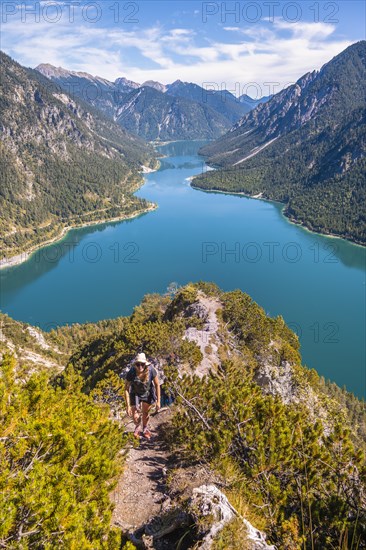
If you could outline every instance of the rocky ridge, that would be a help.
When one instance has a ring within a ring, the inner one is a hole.
[[[226,483],[214,472],[201,464],[193,465],[179,462],[166,444],[166,433],[169,429],[172,411],[164,408],[159,414],[152,417],[153,443],[143,441],[128,451],[125,471],[111,497],[116,506],[113,518],[114,524],[122,528],[132,542],[139,548],[153,550],[168,550],[187,530],[193,521],[200,526],[198,543],[193,547],[202,550],[214,549],[216,538],[223,528],[236,518],[242,522],[246,534],[242,547],[249,550],[276,549],[267,543],[265,534],[256,528],[231,505],[221,488]],[[225,329],[218,315],[222,305],[219,299],[199,292],[197,300],[180,311],[181,318],[188,320],[193,317],[202,321],[202,328],[198,329],[194,326],[187,326],[183,338],[195,343],[200,349],[202,358],[193,371],[200,378],[217,371],[222,358],[222,347],[225,342],[230,342],[230,357],[242,356],[236,347],[235,337]],[[305,405],[315,421],[321,418],[326,436],[332,432],[334,412],[315,391],[299,379],[298,375],[289,361],[283,361],[280,365],[271,363],[270,356],[263,353],[254,378],[265,394],[279,397],[286,404]],[[163,365],[155,360],[154,364],[162,383],[165,379]],[[135,427],[130,419],[126,418],[122,421],[129,432]],[[178,368],[181,374],[190,371],[183,364]],[[183,548],[191,548],[189,535]],[[272,340],[269,347],[276,348],[276,343]],[[120,372],[123,377],[129,367]]]
[[[271,521],[272,511],[267,518],[268,523],[254,511],[263,508],[256,492],[264,486],[264,495],[269,490],[268,476],[279,467],[285,480],[284,494],[294,475],[300,484],[301,464],[296,457],[294,472],[287,456],[293,452],[290,444],[300,445],[296,439],[288,441],[303,420],[303,437],[315,430],[311,445],[320,445],[308,467],[322,456],[322,447],[333,446],[338,461],[344,435],[339,431],[339,423],[351,431],[358,444],[365,436],[361,430],[357,436],[346,407],[323,390],[316,378],[300,365],[296,337],[286,326],[281,318],[271,319],[246,295],[238,291],[224,293],[207,282],[172,290],[166,296],[148,295],[130,317],[91,325],[67,327],[49,335],[35,328],[5,318],[3,344],[8,348],[36,349],[38,353],[48,354],[52,350],[64,354],[67,375],[78,372],[85,382],[84,390],[111,407],[110,417],[123,428],[127,437],[134,427],[130,418],[125,416],[123,397],[123,379],[135,356],[136,350],[145,350],[156,368],[165,393],[171,391],[176,400],[170,408],[165,407],[151,418],[153,439],[136,442],[132,436],[119,453],[126,458],[124,470],[109,498],[115,506],[112,521],[137,548],[153,550],[168,550],[181,543],[181,550],[197,548],[213,550],[229,537],[237,538],[233,548],[253,550],[291,548],[287,531],[278,531]],[[362,469],[345,454],[344,462],[336,462],[330,471],[339,475],[350,499],[358,498],[365,503],[365,494],[362,490]],[[224,443],[228,435],[231,443],[228,449],[220,446],[216,460],[206,455],[206,448]],[[238,476],[249,483],[252,470],[254,474],[254,492],[247,493],[234,479]],[[257,472],[254,463],[262,448],[269,454]],[[252,422],[258,413],[261,428],[251,441]],[[238,470],[226,462],[229,453],[242,469]],[[202,436],[208,439],[197,455],[196,446],[202,444]],[[296,523],[291,522],[290,533],[295,532]],[[270,505],[276,511],[277,502],[275,498]],[[283,453],[276,466],[276,453]],[[278,426],[271,425],[279,414]],[[264,533],[271,534],[272,546]],[[359,418],[363,418],[361,409],[356,409]]]

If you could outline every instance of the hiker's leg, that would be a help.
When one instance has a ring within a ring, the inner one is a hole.
[[[151,405],[148,403],[143,401],[141,402],[142,414],[142,421],[143,429],[148,426],[147,425],[149,420],[149,412]]]
[[[136,406],[132,406],[132,412],[133,420],[136,426],[137,426],[140,424],[141,418],[141,414],[139,410],[138,410]]]

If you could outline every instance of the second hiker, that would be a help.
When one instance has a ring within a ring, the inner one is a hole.
[[[160,408],[160,387],[156,369],[148,362],[144,353],[139,353],[136,357],[134,364],[127,374],[125,385],[125,397],[127,412],[128,415],[133,417],[135,425],[134,436],[139,437],[142,435],[150,440],[151,434],[148,428],[149,414],[151,406],[155,403],[157,412]],[[142,433],[140,429],[141,416],[142,418]]]

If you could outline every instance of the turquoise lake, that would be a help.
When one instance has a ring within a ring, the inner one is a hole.
[[[202,142],[176,142],[160,147],[163,157],[159,171],[147,175],[145,184],[136,194],[159,204],[158,210],[128,221],[102,225],[70,231],[63,241],[41,249],[22,265],[0,271],[1,291],[1,310],[14,318],[51,330],[54,326],[96,320],[130,314],[146,293],[164,293],[170,283],[185,284],[190,281],[206,280],[215,282],[224,290],[243,289],[272,316],[281,315],[300,338],[303,363],[359,396],[365,396],[365,249],[342,240],[320,236],[288,222],[282,213],[282,205],[235,195],[203,192],[191,188],[188,178],[206,169],[197,152]]]

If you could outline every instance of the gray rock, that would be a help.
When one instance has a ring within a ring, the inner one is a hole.
[[[276,550],[275,547],[266,543],[266,535],[257,529],[247,520],[241,516],[229,502],[226,496],[214,485],[203,485],[194,489],[190,504],[190,511],[197,522],[204,517],[214,517],[214,522],[206,532],[198,550],[211,550],[215,538],[224,527],[228,523],[236,517],[240,517],[247,529],[247,536],[248,542],[252,543],[252,550]]]

